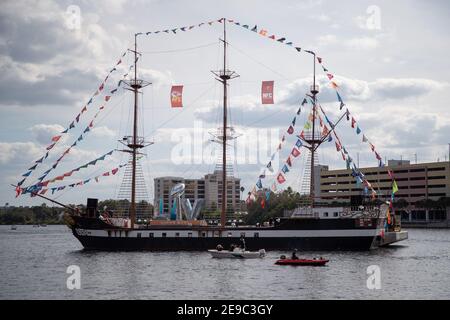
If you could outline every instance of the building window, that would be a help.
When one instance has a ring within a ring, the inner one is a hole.
[[[324,217],[328,217],[329,216],[328,212],[324,212],[323,215]]]
[[[141,233],[137,233],[137,238],[141,238],[142,234],[141,236]]]
[[[202,232],[202,237],[206,237],[206,232]]]
[[[240,236],[243,237],[245,237],[245,232],[241,232]]]
[[[152,238],[154,237],[154,233],[149,233],[149,237]]]
[[[232,237],[232,232],[228,232],[228,237]]]
[[[168,235],[166,233],[162,233],[162,237],[166,237]]]
[[[108,237],[111,237],[111,232],[112,231],[108,230]]]
[[[254,235],[255,238],[259,238],[259,232],[255,232]]]
[[[180,235],[180,233],[178,232],[174,234],[176,235],[174,236],[179,237]]]
[[[192,238],[192,232],[189,232],[188,235],[189,238]]]
[[[336,217],[340,216],[339,215],[339,213],[337,212],[333,212],[333,216]]]

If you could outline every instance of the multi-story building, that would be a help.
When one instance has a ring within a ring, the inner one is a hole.
[[[173,200],[170,194],[171,190],[177,183],[185,183],[185,198],[189,199],[193,204],[196,199],[205,199],[205,205],[204,209],[207,211],[213,211],[220,210],[222,203],[222,175],[221,171],[214,171],[214,173],[205,175],[205,178],[195,179],[185,179],[181,177],[160,177],[154,179],[154,200],[155,210],[159,211],[160,201],[162,198],[163,206],[163,213],[169,213],[172,206]],[[228,211],[236,211],[240,209],[240,179],[228,176],[227,179],[227,207]]]
[[[392,171],[399,189],[394,198],[398,200],[402,199],[406,201],[407,205],[402,215],[402,220],[413,221],[447,220],[450,219],[450,215],[449,210],[430,210],[422,206],[423,202],[427,200],[431,200],[436,201],[443,197],[450,197],[450,162],[439,162],[412,164],[408,161],[394,160],[389,160],[387,166],[381,168],[377,167],[359,168],[377,192],[381,199],[390,197],[392,189],[392,181],[388,174],[388,169]],[[319,189],[320,192],[315,192],[321,202],[349,202],[352,196],[361,195],[362,191],[361,187],[357,187],[354,179],[351,175],[351,170],[329,170],[327,166],[317,166],[314,171],[315,177],[320,177],[320,185],[316,179],[315,190]]]
[[[205,206],[207,210],[212,211],[220,210],[222,203],[222,171],[215,170],[214,173],[205,175],[204,179],[205,185]],[[240,210],[240,180],[241,179],[229,176],[227,178],[227,211],[232,212]]]

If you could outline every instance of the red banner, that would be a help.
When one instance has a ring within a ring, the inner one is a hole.
[[[282,174],[283,173],[279,173],[277,177],[277,181],[279,184],[283,184],[286,180]]]
[[[263,81],[262,84],[262,91],[261,96],[262,100],[262,104],[274,104],[273,95],[273,93],[274,81]]]
[[[182,96],[183,86],[181,85],[177,85],[179,86],[172,86],[171,93],[171,107],[174,108],[178,108],[182,107]]]

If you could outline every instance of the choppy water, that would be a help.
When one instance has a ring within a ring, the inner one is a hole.
[[[397,245],[368,252],[336,252],[302,253],[302,256],[312,257],[321,255],[331,260],[327,267],[301,267],[277,266],[273,263],[283,252],[271,252],[263,259],[240,260],[212,259],[207,252],[175,252],[163,253],[141,252],[86,252],[65,226],[52,226],[37,228],[30,226],[19,226],[16,231],[10,230],[10,226],[0,226],[0,299],[7,299],[413,299],[450,299],[450,230],[429,230],[409,229],[409,239]],[[69,265],[78,265],[81,269],[81,290],[68,290],[66,286],[67,275],[66,270]],[[366,285],[367,277],[366,270],[369,265],[378,265],[381,269],[381,290],[369,290]]]

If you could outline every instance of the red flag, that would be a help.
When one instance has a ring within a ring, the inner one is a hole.
[[[40,193],[42,195],[43,195],[49,190],[47,189],[42,189]]]
[[[294,129],[292,125],[288,128],[287,133],[289,134],[293,134],[294,130]]]
[[[113,169],[111,172],[114,176],[116,174],[119,169],[117,168]]]
[[[286,161],[286,163],[290,166],[288,167],[292,167],[291,157],[289,156]]]
[[[356,121],[352,116],[351,123],[352,128],[355,128]]]
[[[61,135],[57,136],[55,136],[51,139],[53,142],[57,142],[61,137]]]
[[[265,200],[264,197],[261,201],[261,206],[263,210],[265,207]]]
[[[300,151],[296,148],[294,147],[292,150],[291,154],[295,157],[299,156],[300,155]]]
[[[178,108],[183,107],[182,102],[182,97],[183,87],[182,85],[178,85],[176,86],[172,86],[171,93],[171,107],[174,108]]]
[[[320,65],[322,62],[322,58],[321,57],[317,57],[317,59]]]
[[[335,142],[336,147],[336,151],[338,152],[341,150],[341,146],[337,143],[339,142]]]
[[[273,95],[273,93],[274,81],[263,81],[262,84],[262,92],[261,96],[262,100],[262,104],[274,104]]]
[[[305,140],[304,131],[302,130],[299,136],[304,140]]]
[[[16,188],[16,198],[21,194],[22,190],[18,185]]]
[[[389,177],[392,179],[394,179],[393,172],[392,171],[388,169],[387,174],[388,172]]]
[[[105,101],[108,102],[110,100],[111,96],[105,96]]]
[[[332,74],[328,73],[327,74],[327,78],[328,76],[329,80],[332,80],[334,76]]]
[[[105,176],[109,176],[109,172],[106,172],[102,175]]]
[[[281,184],[285,182],[286,180],[282,174],[283,173],[279,173],[277,177],[277,180],[279,184]]]
[[[375,151],[376,158],[379,160],[381,160],[381,156]]]
[[[87,111],[87,107],[85,105],[81,111],[81,113],[83,113]]]

